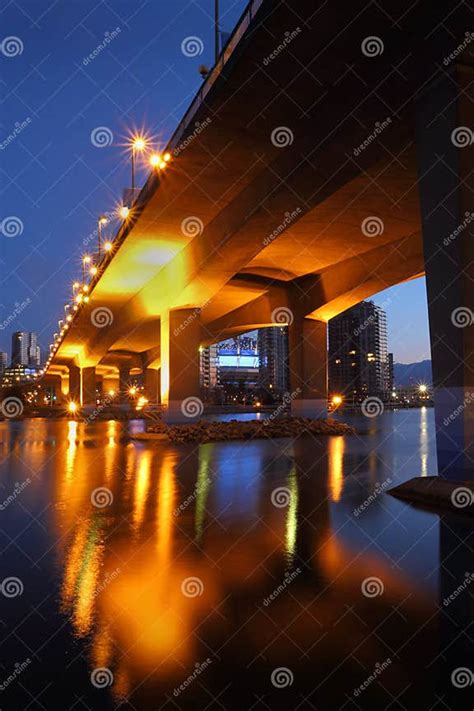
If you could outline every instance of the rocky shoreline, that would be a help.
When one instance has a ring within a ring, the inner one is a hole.
[[[209,421],[201,420],[195,423],[174,425],[167,425],[161,422],[153,425],[146,432],[133,435],[132,439],[149,441],[166,440],[175,443],[204,443],[222,441],[249,440],[267,438],[297,437],[305,434],[322,435],[340,435],[355,434],[355,428],[332,419],[284,418],[278,419],[254,420],[244,421],[232,420],[227,422]]]

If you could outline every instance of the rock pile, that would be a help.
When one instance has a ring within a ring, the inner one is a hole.
[[[319,435],[342,435],[355,433],[354,428],[332,419],[287,418],[275,419],[241,421],[235,420],[223,422],[201,420],[195,423],[169,426],[162,422],[155,424],[148,429],[149,433],[167,435],[170,441],[177,443],[185,443],[189,442],[202,443],[218,441],[248,440],[262,438],[295,437],[309,433]]]

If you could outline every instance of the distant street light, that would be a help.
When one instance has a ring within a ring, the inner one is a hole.
[[[137,136],[132,140],[131,149],[131,157],[132,179],[132,196],[135,188],[135,158],[136,152],[142,152],[146,147],[146,139],[141,136]]]
[[[125,206],[122,206],[119,211],[119,214],[121,218],[125,220],[129,215],[130,211],[129,207]]]

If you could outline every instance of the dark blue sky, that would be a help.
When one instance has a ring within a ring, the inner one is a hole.
[[[4,227],[0,240],[1,291],[0,296],[0,349],[10,351],[10,337],[13,330],[36,330],[45,349],[49,342],[75,277],[79,275],[84,243],[94,231],[98,214],[113,209],[129,179],[130,169],[123,144],[130,129],[143,127],[162,144],[172,133],[201,82],[198,65],[213,62],[213,0],[186,1],[182,0],[60,0],[21,0],[20,4],[6,1],[0,13],[1,68],[0,151],[0,220]],[[381,293],[373,299],[388,311],[389,344],[398,362],[408,362],[429,357],[425,280],[418,280]],[[221,0],[223,30],[231,30],[244,8],[244,0]],[[180,45],[188,36],[198,36],[205,46],[201,56],[186,57]],[[103,126],[114,136],[111,146],[95,147],[90,133]],[[104,40],[107,32],[111,42],[87,64],[82,63]],[[16,304],[23,304],[21,313],[13,318]],[[17,233],[19,224],[21,235],[4,236],[10,229]],[[11,36],[18,39],[7,46],[4,39]],[[138,183],[145,182],[143,171]]]

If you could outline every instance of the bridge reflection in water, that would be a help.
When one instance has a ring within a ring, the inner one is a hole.
[[[67,709],[78,697],[94,708],[114,708],[127,697],[136,709],[179,706],[204,708],[217,697],[225,708],[249,708],[260,696],[271,708],[296,706],[304,700],[337,708],[357,702],[382,708],[399,695],[404,706],[422,700],[427,709],[439,693],[452,703],[451,667],[467,665],[466,639],[457,626],[469,627],[469,589],[457,604],[445,607],[441,601],[457,588],[471,569],[467,549],[459,550],[458,521],[440,522],[435,514],[417,511],[381,493],[390,479],[392,485],[418,472],[435,473],[433,411],[388,412],[375,421],[359,420],[361,436],[184,446],[138,444],[126,440],[127,428],[142,427],[141,423],[99,423],[87,428],[82,423],[31,421],[0,424],[3,449],[2,479],[5,493],[29,477],[32,481],[2,513],[5,574],[20,578],[28,594],[8,600],[5,623],[13,629],[2,644],[2,657],[19,659],[39,650],[22,681],[34,695],[46,688],[45,679],[55,679],[40,698],[47,709],[60,702]],[[90,683],[91,671],[106,667],[113,675],[113,685],[100,690]],[[295,681],[283,690],[271,684],[271,672],[280,666],[290,670]],[[371,677],[377,663],[384,667],[361,692],[353,693]],[[22,686],[14,685],[15,702],[22,707]],[[183,692],[172,693],[192,674],[195,678]],[[445,566],[439,565],[439,535]],[[200,674],[194,671],[208,659]]]

